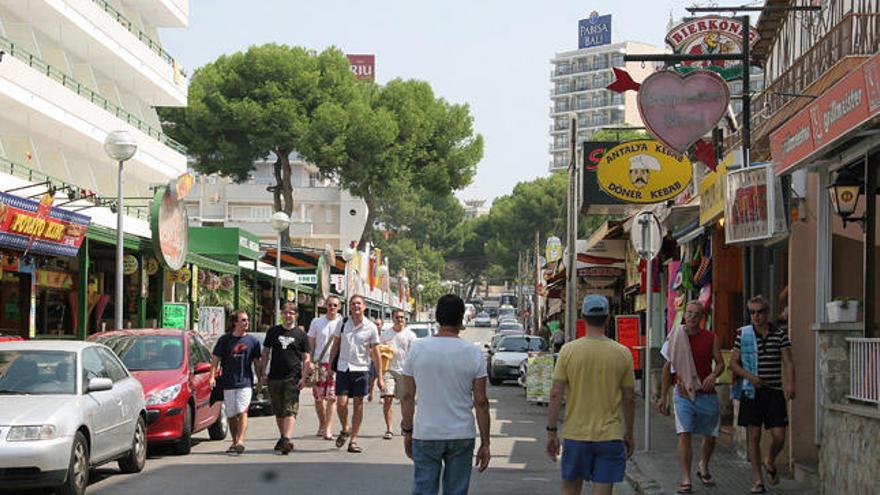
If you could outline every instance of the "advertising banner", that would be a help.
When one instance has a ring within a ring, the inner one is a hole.
[[[584,163],[584,167],[582,176],[583,188],[583,203],[590,206],[597,205],[625,205],[627,202],[610,195],[605,192],[600,186],[597,179],[597,170],[606,151],[620,144],[619,142],[593,141],[582,142],[582,154]]]
[[[677,25],[670,30],[666,37],[666,43],[678,54],[702,55],[713,54],[738,54],[742,52],[743,38],[743,29],[740,19],[720,16],[705,16],[690,19]],[[717,73],[728,81],[741,76],[741,62],[736,60],[722,60],[720,61],[689,61],[683,63],[685,70],[690,69],[705,68]],[[760,39],[759,32],[753,27],[749,27],[749,34],[750,46],[754,46]]]
[[[637,140],[623,143],[607,151],[603,156],[598,166],[596,175],[600,188],[611,196],[628,203],[653,203],[662,202],[673,198],[685,190],[691,181],[692,165],[688,158],[671,150],[663,144],[652,140]]]
[[[347,57],[350,64],[350,69],[355,75],[358,80],[362,80],[375,81],[375,55],[371,54],[348,54]]]
[[[152,241],[155,251],[160,254],[159,259],[161,263],[171,270],[177,271],[183,267],[188,250],[188,223],[187,214],[184,206],[167,187],[157,187],[151,205],[151,216],[150,220]]]
[[[198,333],[205,339],[212,339],[224,334],[225,328],[225,309],[222,307],[198,307]]]
[[[553,382],[554,362],[554,356],[551,354],[538,354],[527,358],[526,391],[527,402],[548,403]]]
[[[46,195],[44,203],[0,192],[0,247],[13,249],[37,254],[67,256],[71,257],[76,256],[86,234],[91,220],[90,217],[51,206],[52,197]]]
[[[756,165],[749,168],[728,172],[725,185],[725,234],[727,243],[737,243],[767,240],[787,233],[787,224],[782,199],[781,185],[774,175],[772,167],[768,164]]]
[[[611,15],[599,16],[597,12],[593,11],[587,19],[583,19],[579,21],[578,37],[578,48],[580,49],[611,44],[612,23],[611,25]]]
[[[189,313],[189,303],[179,303],[165,302],[163,306],[162,315],[162,327],[167,328],[180,329],[184,330],[188,329]]]
[[[641,370],[639,351],[638,347],[644,345],[645,339],[640,330],[641,326],[639,315],[620,315],[615,317],[618,342],[629,349],[633,356],[634,370]]]
[[[784,174],[813,154],[880,113],[880,54],[877,54],[846,76],[770,135],[772,157],[776,175]]]
[[[704,226],[715,221],[719,216],[723,215],[724,207],[724,177],[728,169],[738,168],[741,166],[742,152],[742,148],[736,148],[728,153],[718,165],[715,171],[709,171],[700,183],[699,189],[700,199],[700,225]]]

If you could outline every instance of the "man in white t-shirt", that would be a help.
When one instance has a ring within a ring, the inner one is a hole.
[[[316,384],[312,388],[316,411],[319,421],[317,436],[329,440],[333,439],[332,433],[333,411],[336,400],[335,385],[335,374],[330,365],[330,347],[332,343],[332,338],[343,319],[338,314],[341,303],[339,296],[331,295],[326,300],[327,313],[311,321],[307,335],[309,343],[312,360],[315,364],[318,375]]]
[[[400,309],[395,309],[392,314],[393,327],[383,331],[380,337],[381,342],[380,351],[384,368],[382,371],[385,384],[385,388],[382,394],[383,409],[386,425],[386,431],[382,438],[389,440],[393,438],[392,426],[393,420],[392,404],[395,398],[401,401],[403,393],[402,375],[405,363],[412,344],[419,338],[406,325],[406,320],[404,311]],[[384,346],[390,347],[393,354],[386,366]]]
[[[341,448],[350,436],[348,452],[355,453],[363,452],[357,441],[359,431],[363,416],[363,401],[368,392],[370,363],[374,363],[378,369],[380,362],[378,346],[380,342],[378,330],[373,322],[364,317],[365,301],[361,295],[353,295],[349,301],[349,317],[345,324],[338,326],[333,338],[331,354],[331,362],[336,362],[336,380],[337,412],[343,429],[336,439],[336,448]],[[350,431],[348,427],[348,400],[351,396],[354,404]],[[381,375],[377,379],[380,392],[384,389],[384,381]]]
[[[486,393],[486,364],[481,351],[471,343],[459,338],[458,334],[463,327],[464,303],[458,296],[447,294],[439,299],[436,306],[436,319],[440,326],[436,336],[420,339],[412,345],[404,366],[401,430],[404,436],[405,453],[414,461],[413,494],[438,494],[443,469],[443,494],[467,494],[469,487],[476,432],[474,421],[474,408],[481,442],[475,459],[480,473],[487,468],[490,460],[490,430],[489,403]],[[416,398],[419,408],[415,410]]]

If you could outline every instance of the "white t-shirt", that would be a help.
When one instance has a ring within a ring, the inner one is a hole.
[[[404,369],[404,365],[413,342],[419,338],[406,326],[402,331],[396,332],[393,328],[389,328],[383,331],[380,339],[383,344],[390,342],[394,347],[394,354],[388,366],[388,370],[391,371],[402,373]]]
[[[324,315],[321,316],[313,319],[310,324],[307,336],[315,339],[315,347],[313,359],[317,359],[326,344],[335,333],[337,328],[344,318],[338,315],[334,320],[330,320]],[[325,364],[330,362],[331,347],[328,347],[321,362]]]
[[[380,343],[378,330],[374,323],[365,317],[360,326],[354,327],[353,318],[349,318],[345,325],[338,325],[333,335],[341,338],[337,371],[369,371],[371,362],[371,347]]]
[[[481,351],[471,343],[459,338],[447,337],[428,337],[419,339],[413,343],[404,366],[403,374],[414,378],[416,386],[416,411],[413,438],[421,440],[451,440],[476,438],[476,430],[473,409],[473,380],[487,376],[486,363]]]

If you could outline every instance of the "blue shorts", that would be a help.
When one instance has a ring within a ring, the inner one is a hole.
[[[677,385],[674,389],[675,418],[676,434],[687,433],[718,437],[720,429],[720,410],[717,394],[696,393],[696,399],[693,403],[685,396],[679,395]]]
[[[369,386],[369,371],[347,371],[336,373],[336,379],[335,388],[336,396],[363,397],[367,395]]]
[[[563,446],[561,464],[562,478],[567,481],[583,480],[598,483],[618,483],[623,481],[626,465],[626,449],[622,440],[605,441],[595,442],[563,439]]]

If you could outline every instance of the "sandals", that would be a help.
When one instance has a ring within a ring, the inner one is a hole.
[[[326,433],[328,434],[322,434],[318,436],[321,437],[325,440],[333,440],[334,438],[332,434],[330,433]]]
[[[762,494],[767,492],[763,483],[757,483],[755,484],[754,484],[750,491],[751,494]]]
[[[691,483],[681,483],[676,493],[679,494],[687,494],[692,493],[692,487]]]
[[[774,486],[779,483],[779,474],[776,468],[765,464],[764,467],[769,479],[769,484]]]
[[[244,445],[238,444],[233,444],[226,451],[227,455],[235,456],[240,455],[244,453],[245,449]]]
[[[336,440],[335,445],[337,448],[341,448],[344,444],[345,446],[346,441],[350,434],[349,432],[341,431],[337,437]]]
[[[383,436],[384,441],[385,440],[391,440],[393,437],[393,432],[387,430]]]
[[[703,472],[699,469],[696,471],[701,482],[704,486],[715,486],[716,483],[711,474],[707,472]]]
[[[351,453],[361,453],[362,449],[360,448],[356,442],[350,442],[347,451]]]

